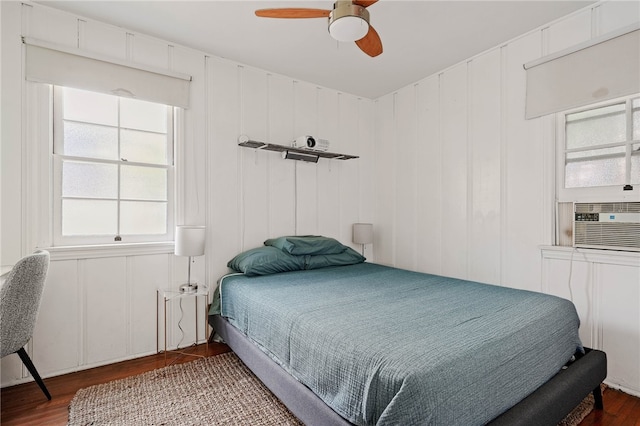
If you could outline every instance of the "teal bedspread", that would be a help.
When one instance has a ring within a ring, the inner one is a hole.
[[[223,278],[210,314],[220,313],[251,339],[293,376],[308,387],[342,417],[357,425],[478,425],[486,423],[517,403],[557,373],[581,345],[578,335],[579,320],[572,302],[554,296],[397,269],[369,263],[253,277],[236,274]]]

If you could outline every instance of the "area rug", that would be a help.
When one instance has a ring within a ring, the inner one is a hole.
[[[287,409],[255,376],[233,353],[224,354],[166,367],[139,375],[79,390],[70,403],[68,426],[108,425],[119,426],[142,425],[154,426],[189,425],[243,425],[268,426],[303,425]],[[558,426],[576,426],[593,410],[594,400],[590,393]]]
[[[587,397],[583,399],[580,404],[559,423],[558,426],[575,426],[579,425],[582,421],[594,408],[595,401],[592,392]],[[601,392],[605,393],[604,392],[606,388],[606,384],[601,384]]]
[[[79,390],[70,403],[68,426],[109,425],[119,426],[144,425],[250,425],[263,426],[302,425],[232,352],[185,363],[169,366],[135,376]]]

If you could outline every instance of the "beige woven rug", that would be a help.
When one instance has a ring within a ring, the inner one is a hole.
[[[139,375],[79,390],[71,402],[69,409],[69,426],[108,425],[120,426],[143,425],[155,426],[164,425],[227,425],[280,426],[301,424],[286,408],[253,374],[233,353],[224,354],[159,369]],[[593,396],[589,395],[576,409],[561,422],[559,426],[577,426],[593,408]]]
[[[580,424],[580,423],[594,408],[595,401],[592,393],[590,393],[579,405],[558,424],[558,426],[575,426]],[[604,392],[607,386],[605,384],[601,384],[601,392]]]
[[[141,425],[247,425],[265,426],[296,425],[301,424],[232,352],[185,363],[169,366],[139,375],[79,390],[69,405],[69,426],[108,425],[136,426]]]

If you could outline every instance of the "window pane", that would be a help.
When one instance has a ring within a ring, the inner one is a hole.
[[[565,182],[565,188],[617,185],[624,185],[625,177],[625,157],[613,158],[589,160],[570,162],[566,163]]]
[[[118,159],[117,128],[98,125],[64,121],[64,151],[63,155],[105,159]]]
[[[78,121],[117,126],[118,122],[118,97],[75,89],[68,88],[64,88],[64,119]]]
[[[121,110],[120,125],[124,128],[143,130],[161,133],[167,133],[167,106],[160,104],[127,98],[121,98],[121,102],[120,106]]]
[[[566,157],[570,160],[582,158],[586,159],[601,156],[607,156],[624,157],[626,152],[626,146],[618,146],[609,148],[597,149],[567,153]]]
[[[117,235],[117,201],[97,200],[71,200],[67,199],[62,201],[62,234],[66,236],[101,235]]]
[[[167,171],[163,169],[147,167],[133,166],[121,166],[121,198],[126,199],[151,200],[158,200],[165,201],[167,198]]]
[[[131,161],[167,165],[167,139],[166,134],[151,133],[133,130],[127,130],[123,129],[121,132],[121,157]]]
[[[166,234],[167,206],[167,202],[133,202],[123,201],[121,204],[121,228],[120,235],[142,234],[146,235],[153,234]]]
[[[62,197],[69,197],[100,198],[117,198],[117,176],[118,170],[117,165],[79,162],[68,161],[64,161],[62,175]]]
[[[566,148],[569,149],[588,147],[611,143],[622,142],[626,140],[626,133],[625,104],[619,104],[592,110],[566,115]]]

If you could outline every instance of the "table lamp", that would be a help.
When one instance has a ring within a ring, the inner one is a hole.
[[[352,237],[352,241],[357,244],[362,244],[362,254],[364,257],[364,245],[373,243],[373,225],[369,223],[354,223],[352,230],[353,232]]]
[[[197,291],[197,283],[191,283],[190,275],[192,259],[193,256],[199,256],[204,254],[205,242],[205,226],[198,226],[185,225],[176,227],[175,242],[175,255],[182,256],[189,256],[188,279],[187,283],[183,284],[178,288],[181,293],[193,293]]]

